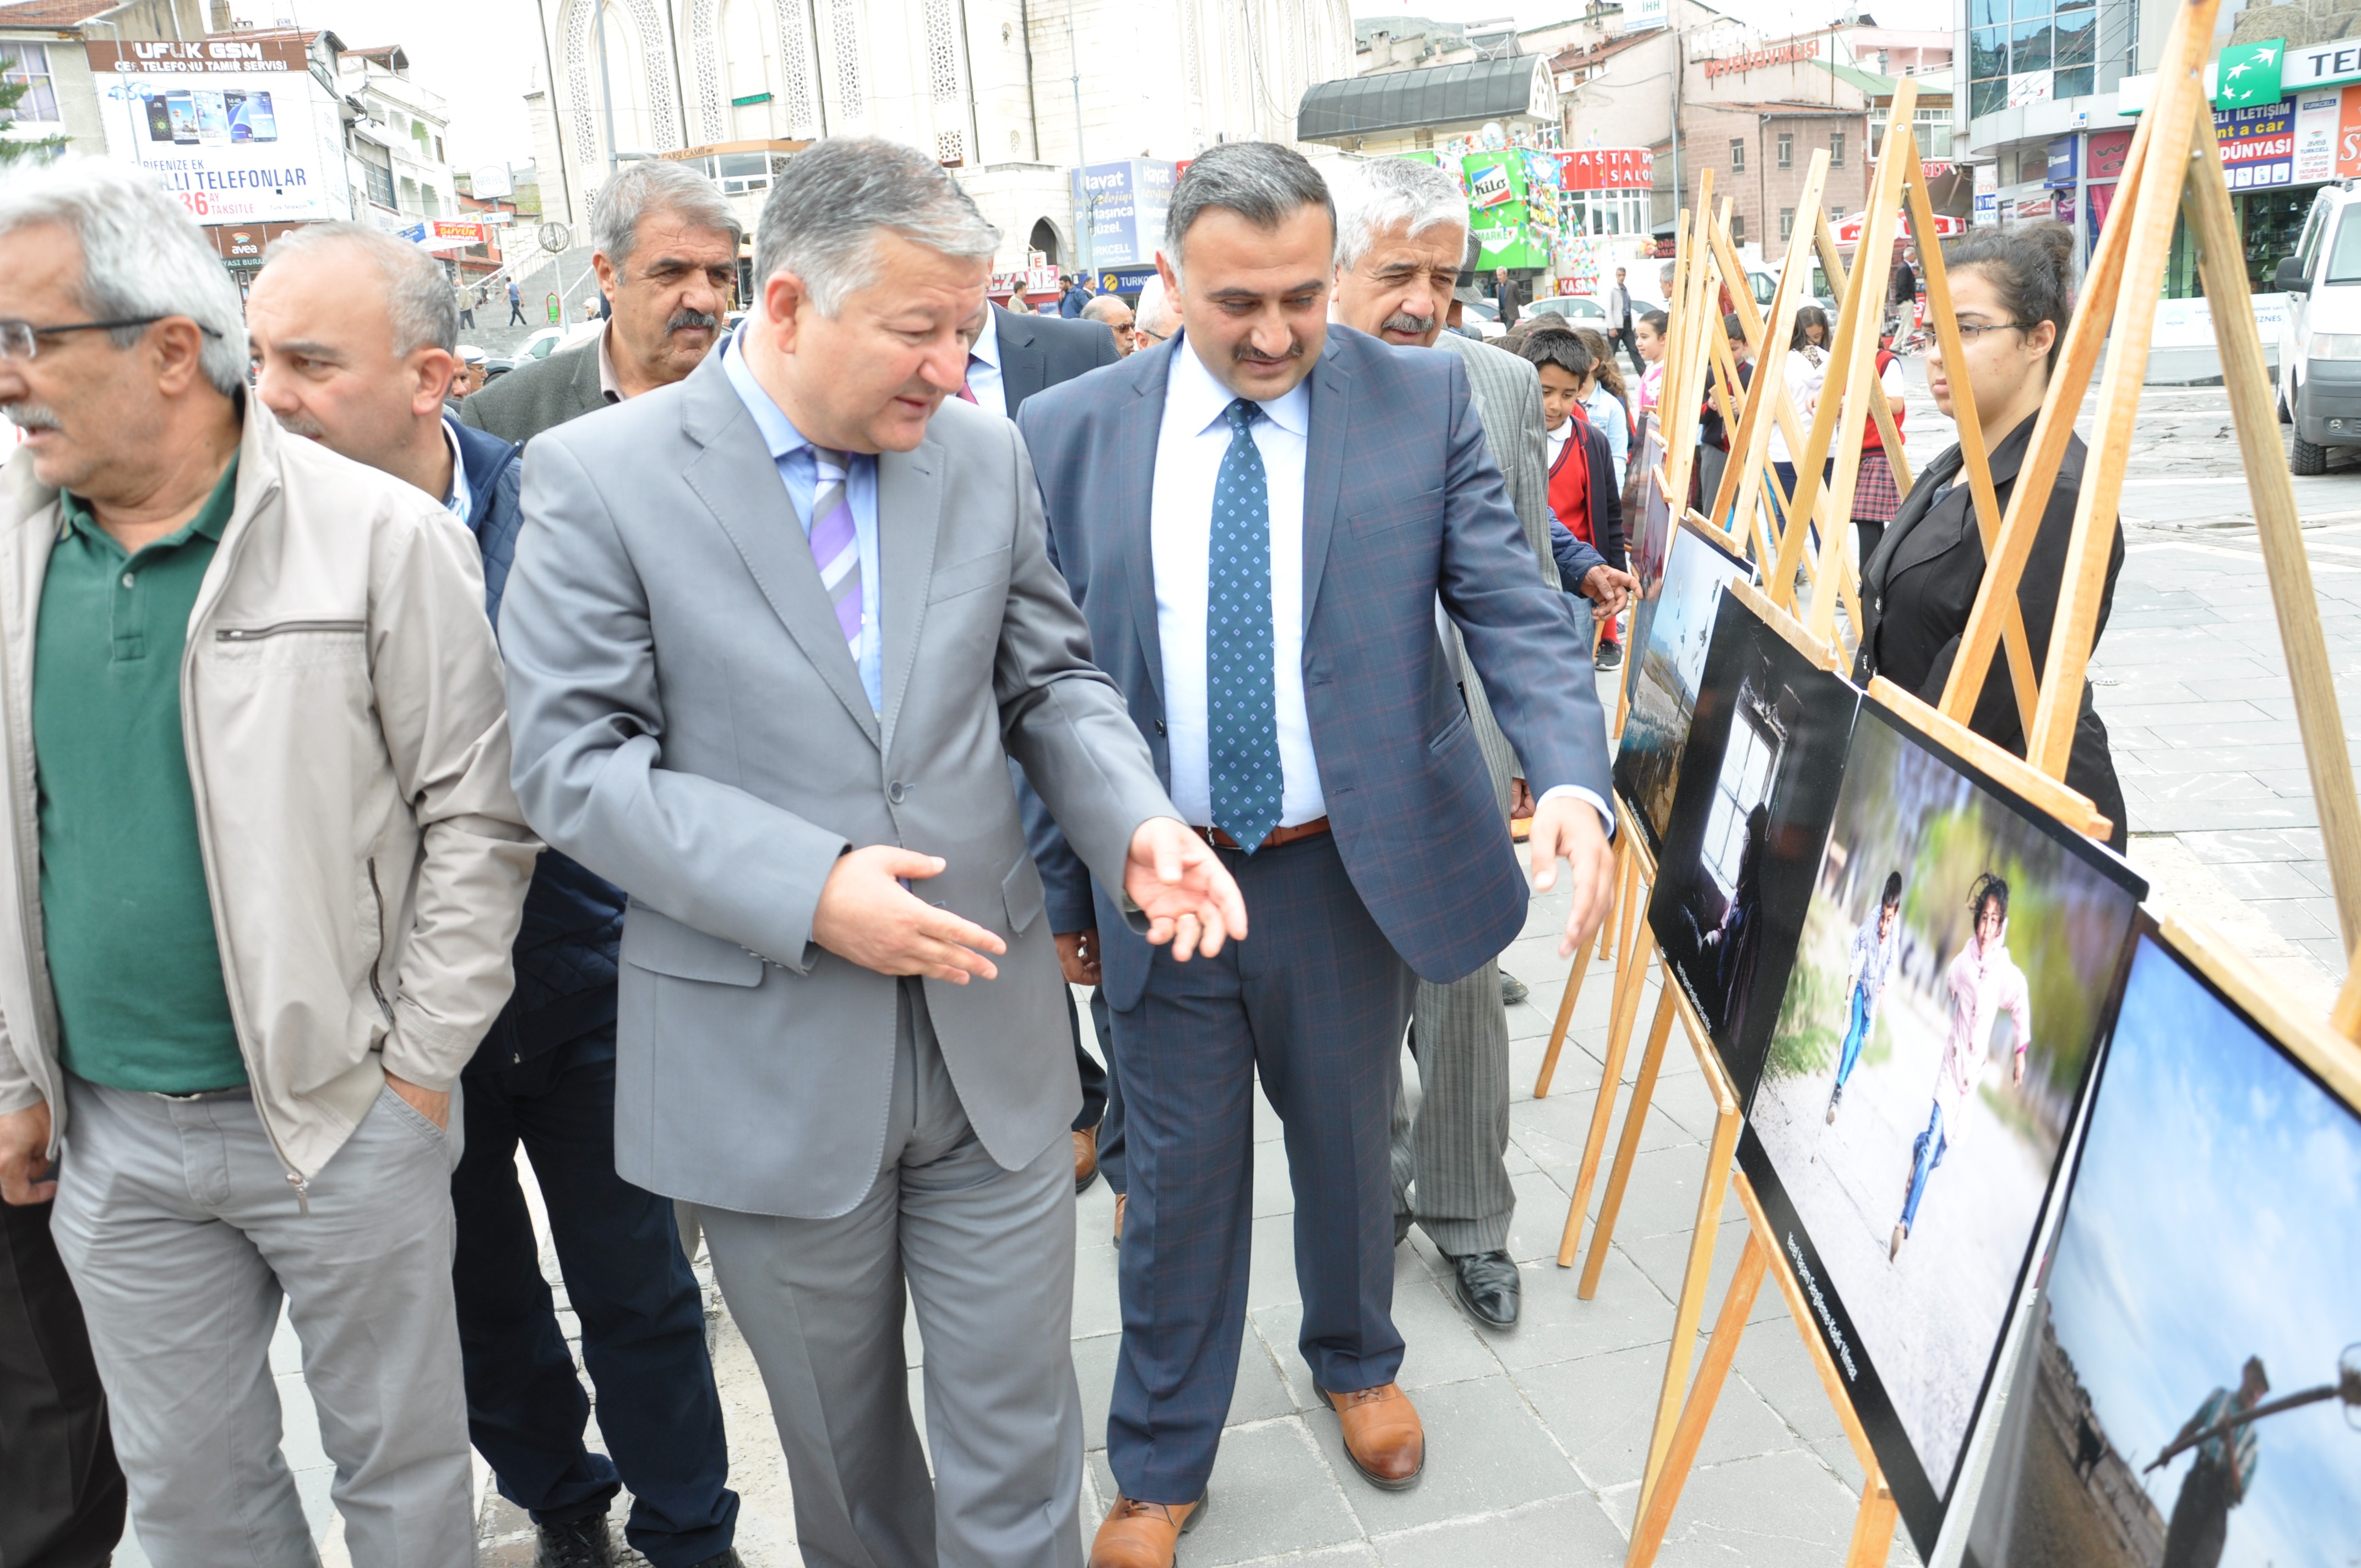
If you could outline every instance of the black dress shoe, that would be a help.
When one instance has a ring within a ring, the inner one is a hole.
[[[1525,983],[1503,970],[1500,977],[1503,1005],[1512,1005],[1524,1002],[1530,994],[1529,990]]]
[[[610,1568],[613,1562],[609,1527],[609,1515],[603,1513],[560,1523],[536,1525],[537,1540],[533,1568]]]
[[[1454,1295],[1463,1310],[1486,1327],[1511,1328],[1518,1321],[1521,1299],[1521,1278],[1517,1266],[1505,1251],[1497,1251],[1452,1256]]]
[[[693,1564],[689,1568],[743,1568],[741,1559],[732,1546]]]

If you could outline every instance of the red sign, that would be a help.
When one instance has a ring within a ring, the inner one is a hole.
[[[1774,65],[1796,63],[1817,58],[1821,53],[1821,38],[1813,38],[1763,48],[1719,59],[1710,59],[1701,61],[1705,75],[1709,79],[1730,73],[1741,74]]]
[[[1653,188],[1653,152],[1645,147],[1593,147],[1559,152],[1555,155],[1561,167],[1563,188],[1567,191],[1646,190]]]
[[[1860,244],[1866,226],[1867,213],[1856,213],[1836,222],[1832,226],[1836,241],[1839,247],[1851,248]],[[1963,220],[1944,214],[1936,214],[1937,236],[1938,239],[1954,237],[1965,232],[1966,225]],[[1906,214],[1901,214],[1897,223],[1897,238],[1910,237],[1910,225]]]
[[[462,240],[477,243],[485,243],[487,239],[485,225],[478,222],[443,220],[430,220],[428,226],[431,237],[439,240]]]
[[[2091,134],[2087,139],[2085,178],[2086,182],[2119,179],[2125,162],[2132,134],[2128,128]]]

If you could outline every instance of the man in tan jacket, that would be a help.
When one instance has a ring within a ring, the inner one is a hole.
[[[474,541],[432,497],[288,433],[245,390],[247,348],[236,291],[181,208],[135,170],[92,161],[22,177],[0,193],[0,407],[27,437],[0,478],[0,1200],[54,1203],[51,1230],[85,1314],[139,1538],[157,1562],[241,1568],[316,1561],[285,1463],[268,1352],[283,1295],[290,1304],[353,1559],[364,1568],[444,1568],[473,1559],[467,1439],[452,1296],[449,1175],[459,1153],[452,1086],[511,988],[511,949],[536,849],[512,795],[501,681]]]

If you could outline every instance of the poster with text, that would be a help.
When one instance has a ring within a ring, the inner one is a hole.
[[[242,40],[233,38],[192,41],[150,40],[85,45],[98,93],[109,155],[147,170],[203,224],[320,221],[349,216],[348,197],[336,142],[323,138],[314,122],[309,65],[301,45],[291,39]]]

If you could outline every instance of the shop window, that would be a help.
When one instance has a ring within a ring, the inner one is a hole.
[[[2094,93],[2098,13],[2094,0],[1968,0],[1970,115],[1989,115],[2006,107],[2013,94],[2021,101],[2064,100]]]
[[[1733,173],[1742,173],[1745,170],[1745,142],[1740,138],[1732,138],[1730,143],[1730,166]]]
[[[1794,164],[1794,137],[1792,132],[1780,132],[1776,137],[1776,166],[1781,170],[1792,169]]]

